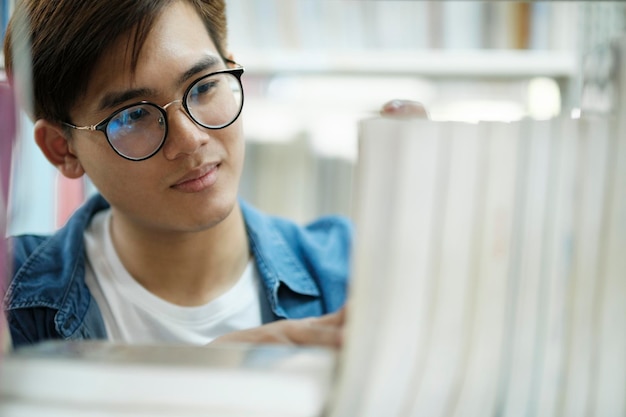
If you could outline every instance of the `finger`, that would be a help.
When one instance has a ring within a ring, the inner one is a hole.
[[[380,112],[382,116],[395,117],[406,117],[425,118],[429,118],[428,113],[423,105],[416,101],[395,99],[384,104]]]

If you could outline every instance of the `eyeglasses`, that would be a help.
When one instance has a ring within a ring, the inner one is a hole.
[[[227,127],[239,117],[243,107],[243,90],[241,78],[244,71],[243,67],[213,72],[199,78],[189,86],[180,100],[175,100],[161,107],[155,103],[143,101],[122,107],[97,124],[89,126],[78,126],[64,122],[63,124],[73,129],[103,132],[108,142],[115,152],[124,158],[134,161],[146,160],[156,154],[164,146],[168,129],[166,108],[175,103],[181,103],[188,116],[197,124],[205,128],[215,130]]]

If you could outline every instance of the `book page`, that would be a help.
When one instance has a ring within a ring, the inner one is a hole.
[[[474,245],[478,252],[475,256],[475,295],[474,310],[468,325],[471,332],[471,339],[465,372],[460,378],[463,382],[457,405],[451,415],[458,416],[484,416],[493,415],[495,409],[500,365],[504,359],[505,334],[509,326],[506,320],[508,285],[507,275],[511,257],[510,243],[512,238],[515,207],[515,195],[519,168],[520,126],[514,123],[494,123],[486,126],[484,140],[486,148],[482,156],[484,163],[482,201],[476,221],[478,231]]]
[[[423,364],[420,354],[424,349],[427,317],[433,289],[428,278],[432,268],[429,242],[437,227],[440,211],[441,166],[445,141],[437,125],[421,123],[402,123],[381,119],[374,119],[362,123],[360,159],[364,169],[358,173],[359,183],[355,194],[356,218],[368,227],[357,230],[356,252],[360,253],[361,262],[355,265],[355,274],[364,277],[350,287],[350,308],[350,324],[346,330],[346,344],[341,356],[342,376],[338,382],[334,415],[376,416],[386,412],[398,414],[407,394],[406,390]],[[407,280],[394,279],[399,274],[403,274]],[[393,340],[403,340],[401,344],[389,342]],[[408,235],[406,229],[416,232]],[[388,204],[381,204],[382,197]]]

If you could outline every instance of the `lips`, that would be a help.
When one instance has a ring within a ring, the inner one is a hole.
[[[176,182],[171,188],[185,192],[198,192],[206,189],[212,186],[217,180],[220,163],[213,163],[204,165],[199,168],[191,170]]]

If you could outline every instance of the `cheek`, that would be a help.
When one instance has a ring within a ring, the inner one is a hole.
[[[85,165],[91,165],[99,160],[106,160],[116,155],[108,143],[105,136],[100,132],[81,132],[78,134],[74,134],[69,142],[71,152]]]
[[[119,211],[127,216],[144,221],[151,218],[159,218],[163,216],[162,208],[170,207],[171,203],[168,199],[168,193],[164,192],[165,188],[159,181],[163,174],[163,169],[156,171],[152,167],[146,166],[140,162],[127,162],[118,156],[120,162],[108,161],[112,163],[108,166],[103,163],[92,167],[94,172],[89,176],[94,185],[106,200]]]
[[[148,189],[149,179],[155,177],[156,173],[151,170],[144,164],[125,160],[114,152],[105,141],[106,148],[97,147],[100,149],[91,148],[88,152],[81,152],[79,157],[86,173],[96,188],[108,199],[116,199],[123,195],[131,193],[135,194],[139,191]]]
[[[241,170],[241,164],[242,166],[245,154],[245,142],[244,138],[242,125],[240,117],[237,121],[227,128],[227,136],[224,140],[229,153],[230,153],[230,157],[234,159]]]

